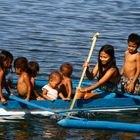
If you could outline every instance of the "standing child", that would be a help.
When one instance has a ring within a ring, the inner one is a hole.
[[[32,88],[31,90],[31,84],[30,77],[28,73],[29,68],[28,67],[28,60],[24,57],[19,57],[15,59],[14,64],[15,71],[17,75],[19,75],[18,81],[17,84],[17,90],[20,97],[25,98],[25,100],[29,101],[30,100],[31,92]]]
[[[58,72],[52,72],[49,77],[49,83],[47,85],[43,86],[42,91],[42,96],[46,99],[51,101],[55,101],[58,97],[58,87],[62,80],[62,77],[60,73]]]
[[[30,72],[29,73],[31,82],[33,95],[36,100],[42,100],[43,98],[39,95],[35,89],[35,78],[37,75],[39,71],[39,64],[38,63],[34,61],[30,61],[28,64],[29,70]]]
[[[114,54],[114,50],[113,46],[109,45],[105,45],[103,46],[102,46],[99,52],[98,57],[98,61],[95,67],[91,73],[89,70],[89,65],[86,61],[84,65],[85,66],[87,66],[86,74],[89,80],[91,80],[96,76],[98,77],[98,81],[94,84],[91,86],[84,88],[78,88],[77,91],[78,94],[77,98],[82,98],[87,99],[95,97],[100,97],[105,96],[105,98],[110,98],[111,95],[111,98],[116,96],[117,89],[117,85],[118,83],[120,78],[119,71],[116,65],[116,62]]]
[[[70,100],[72,95],[72,81],[71,77],[73,70],[73,66],[72,65],[68,63],[65,63],[61,65],[60,69],[60,73],[61,73],[63,78],[59,89],[59,94],[60,98],[61,98],[66,101]]]
[[[127,92],[133,94],[139,95],[140,93],[140,86],[138,82],[138,79],[140,71],[140,52],[139,54],[138,49],[140,45],[140,36],[137,34],[133,33],[129,35],[128,40],[128,49],[125,53],[125,55],[124,66],[123,66],[121,71],[121,75],[123,75],[123,77],[121,83],[121,88],[123,92]]]
[[[10,91],[7,83],[6,82],[5,78],[6,74],[6,70],[7,72],[11,67],[12,62],[13,60],[13,56],[9,51],[3,50],[0,52],[0,97],[2,104],[6,104],[6,100],[3,96],[2,92],[2,88],[5,87],[6,91],[10,94]]]

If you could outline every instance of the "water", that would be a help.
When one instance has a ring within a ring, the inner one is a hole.
[[[0,42],[1,46],[0,49],[4,49],[8,50],[13,54],[15,58],[19,56],[24,56],[31,60],[37,61],[40,65],[40,72],[38,78],[41,79],[47,79],[51,71],[59,70],[60,65],[65,62],[69,62],[73,64],[74,70],[72,77],[79,80],[82,70],[82,63],[86,60],[91,44],[93,35],[97,32],[101,34],[97,41],[91,61],[91,65],[95,65],[97,59],[98,51],[102,45],[109,43],[114,46],[117,60],[117,64],[120,70],[124,62],[123,56],[127,46],[127,38],[130,33],[134,32],[140,34],[139,30],[140,28],[140,1],[136,0],[127,0],[123,1],[119,0],[63,0],[59,1],[55,0],[0,0]],[[91,139],[125,139],[124,135],[128,138],[135,137],[131,139],[140,139],[140,137],[136,134],[119,132],[84,130],[63,129],[56,125],[56,122],[45,118],[31,117],[29,115],[29,118],[19,119],[15,122],[1,122],[0,127],[0,135],[2,139],[26,139]]]

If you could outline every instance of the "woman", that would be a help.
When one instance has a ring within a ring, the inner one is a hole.
[[[89,80],[91,80],[96,76],[98,77],[98,81],[94,84],[91,86],[84,88],[78,88],[77,90],[78,94],[77,98],[79,99],[82,98],[87,99],[91,98],[96,97],[106,96],[106,98],[109,98],[109,93],[113,93],[111,95],[115,97],[117,95],[115,94],[117,91],[117,85],[120,79],[120,76],[119,71],[116,65],[116,62],[114,54],[114,50],[113,46],[109,45],[106,45],[102,46],[99,52],[98,57],[98,61],[94,68],[92,72],[89,71],[89,65],[86,61],[84,65],[88,67],[86,71],[86,76],[87,76]]]

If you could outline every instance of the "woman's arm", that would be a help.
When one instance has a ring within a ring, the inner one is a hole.
[[[116,72],[116,68],[110,68],[100,80],[91,86],[90,86],[86,88],[81,89],[80,91],[83,92],[90,92],[90,91],[95,89],[99,87],[106,82],[111,79],[111,78],[114,74]]]
[[[89,80],[93,80],[96,75],[97,75],[98,71],[98,62],[93,69],[91,73],[89,70],[89,66],[88,68],[87,66],[86,75]]]

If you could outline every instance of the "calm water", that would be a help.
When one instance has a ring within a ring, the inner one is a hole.
[[[97,32],[99,32],[100,36],[96,44],[91,62],[93,66],[97,60],[98,51],[103,44],[110,43],[115,47],[118,68],[121,68],[123,64],[123,54],[127,47],[127,38],[130,33],[134,32],[140,34],[140,1],[138,0],[97,0],[52,0],[0,0],[0,49],[5,49],[11,51],[15,58],[19,56],[24,56],[31,60],[35,60],[39,62],[40,66],[40,73],[38,78],[47,79],[50,72],[58,70],[61,64],[65,62],[69,62],[73,64],[74,67],[73,78],[79,79],[82,71],[82,65],[88,54],[91,44],[93,35]],[[37,139],[112,139],[140,139],[140,135],[132,133],[114,132],[107,131],[81,130],[63,129],[56,125],[56,121],[36,116],[35,117],[25,116],[25,118],[19,118],[11,120],[1,121],[0,126],[0,139],[22,139],[20,140]]]

